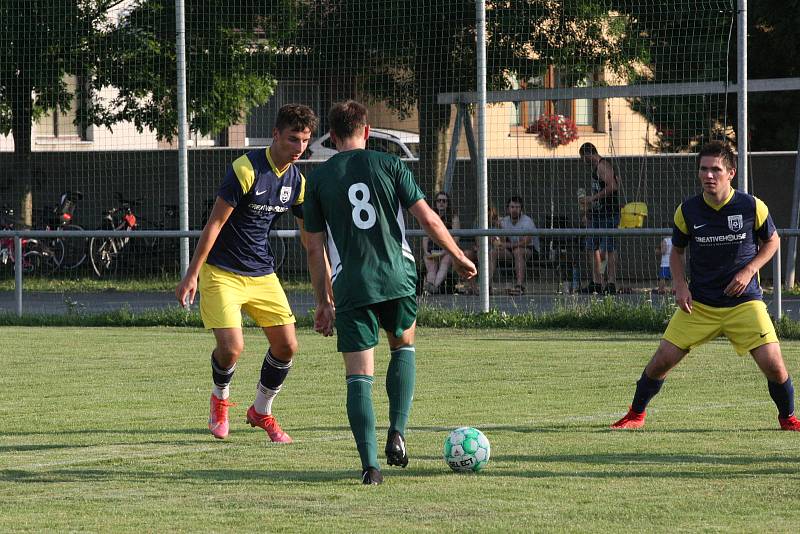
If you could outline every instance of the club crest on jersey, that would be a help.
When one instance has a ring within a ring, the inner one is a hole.
[[[283,186],[282,188],[281,186],[280,196],[279,198],[281,203],[287,203],[291,196],[292,188],[288,186]],[[741,221],[741,217],[740,215],[740,219]]]
[[[739,215],[734,215],[728,216],[728,226],[730,230],[735,232],[741,230],[743,227],[743,219],[741,214],[737,214]]]

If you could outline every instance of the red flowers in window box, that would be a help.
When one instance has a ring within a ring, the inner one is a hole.
[[[528,133],[536,133],[542,138],[549,147],[556,148],[563,145],[567,145],[578,138],[578,131],[575,122],[569,118],[559,114],[545,114],[540,116],[536,122],[528,127]]]

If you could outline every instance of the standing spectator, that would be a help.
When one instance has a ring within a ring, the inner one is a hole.
[[[244,349],[242,326],[242,311],[246,312],[262,329],[269,343],[263,362],[254,402],[247,411],[246,420],[251,426],[263,428],[273,442],[291,443],[292,439],[281,428],[272,414],[272,404],[290,370],[298,345],[295,330],[295,318],[274,269],[274,259],[267,237],[275,221],[284,213],[291,211],[295,216],[305,245],[302,212],[306,179],[293,163],[301,157],[319,120],[308,106],[289,104],[280,108],[273,131],[273,141],[270,147],[251,151],[233,161],[220,185],[211,213],[199,239],[186,274],[176,288],[176,299],[184,306],[193,302],[198,288],[201,294],[200,312],[205,327],[213,331],[216,345],[211,355],[211,365],[213,385],[210,401],[209,429],[214,437],[220,439],[227,437],[229,430],[228,408],[234,404],[228,401],[229,387],[239,358]]]
[[[329,114],[331,137],[339,152],[310,174],[303,211],[308,232],[308,263],[316,299],[315,330],[325,336],[332,336],[335,322],[338,349],[344,357],[346,389],[346,411],[361,462],[361,483],[368,485],[382,484],[383,478],[377,456],[376,421],[372,399],[375,366],[374,355],[380,328],[387,332],[390,355],[385,385],[389,403],[389,424],[385,452],[388,464],[405,468],[409,461],[406,445],[406,430],[415,387],[417,353],[414,345],[417,313],[415,260],[405,237],[403,208],[409,211],[428,235],[452,256],[455,270],[467,279],[476,274],[473,264],[457,246],[438,215],[429,207],[410,170],[398,157],[365,149],[369,133],[366,107],[352,100],[334,105]],[[325,258],[326,243],[332,268],[329,274]]]
[[[660,246],[656,247],[656,255],[660,257],[660,261],[658,273],[658,286],[656,290],[656,294],[666,294],[670,292],[670,289],[666,286],[671,282],[670,257],[672,246],[672,242],[670,238],[665,237],[660,241]]]
[[[601,157],[593,143],[584,143],[578,151],[583,161],[591,166],[592,172],[591,194],[578,198],[583,210],[584,223],[587,227],[597,229],[617,228],[619,224],[619,201],[618,192],[620,184],[611,164],[607,159]],[[592,267],[592,282],[581,292],[592,293],[604,292],[610,294],[616,293],[617,248],[616,239],[611,236],[588,236],[586,240],[586,249],[589,254]],[[605,260],[606,266],[604,286],[602,265]]]
[[[677,308],[668,325],[659,346],[637,382],[631,406],[624,417],[612,424],[613,429],[636,429],[644,426],[647,404],[661,389],[668,373],[694,348],[723,334],[740,356],[749,353],[767,380],[767,390],[777,408],[779,428],[789,431],[800,431],[800,423],[794,413],[794,388],[784,362],[775,328],[763,301],[757,273],[773,256],[779,248],[779,237],[767,207],[760,199],[732,189],[731,182],[736,173],[736,156],[728,146],[720,142],[712,142],[703,146],[698,155],[698,177],[703,191],[679,204],[674,215],[671,256],[670,260]],[[689,250],[689,283],[685,280],[687,246]]]
[[[538,236],[528,235],[509,236],[502,239],[501,246],[492,247],[490,251],[490,282],[493,276],[498,259],[513,260],[515,272],[516,284],[510,293],[516,295],[523,295],[525,291],[525,278],[527,261],[531,258],[534,253],[538,254],[540,250],[540,241]],[[536,231],[536,225],[530,217],[523,213],[523,203],[520,196],[511,196],[507,203],[507,215],[500,220],[500,227],[505,230],[528,231]]]
[[[426,269],[426,279],[424,287],[425,294],[435,294],[440,292],[441,286],[447,275],[452,264],[452,256],[438,244],[426,235],[423,239],[424,261]],[[433,209],[442,220],[448,230],[459,229],[460,225],[458,215],[454,213],[450,203],[450,197],[446,192],[440,191],[435,196]],[[458,237],[453,238],[458,244]]]

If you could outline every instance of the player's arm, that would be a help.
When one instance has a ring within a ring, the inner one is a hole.
[[[741,270],[736,274],[725,289],[724,293],[728,296],[740,296],[753,278],[768,261],[772,258],[779,248],[780,238],[775,230],[767,240],[759,240],[759,250],[755,257]]]
[[[233,211],[234,207],[220,197],[217,197],[208,220],[202,232],[185,275],[177,287],[175,292],[178,302],[183,306],[193,303],[197,289],[197,280],[201,266],[206,260],[221,230]]]
[[[692,298],[686,278],[686,260],[686,247],[673,246],[670,255],[670,268],[673,280],[673,287],[675,291],[675,296],[676,304],[679,308],[688,313],[692,313]]]
[[[332,336],[335,317],[335,311],[330,276],[330,272],[325,250],[325,232],[307,232],[305,242],[307,253],[307,260],[316,301],[315,324],[315,330],[325,336]]]
[[[428,206],[424,199],[421,199],[410,206],[409,211],[416,219],[427,234],[431,238],[451,255],[454,261],[454,266],[458,273],[467,280],[473,277],[477,274],[475,266],[465,255],[463,251],[457,245],[439,216]]]
[[[688,287],[686,276],[686,256],[685,251],[690,242],[690,225],[684,216],[681,203],[676,209],[673,219],[672,247],[669,260],[670,268],[673,280],[673,288],[675,292],[675,297],[676,305],[684,311],[688,313],[692,313],[692,297]]]

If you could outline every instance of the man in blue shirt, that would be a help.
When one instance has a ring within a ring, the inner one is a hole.
[[[181,305],[191,304],[198,289],[202,295],[200,309],[205,328],[213,330],[216,343],[211,359],[213,385],[210,403],[209,429],[215,438],[224,439],[228,434],[229,387],[238,359],[244,348],[241,311],[248,313],[263,330],[270,343],[264,360],[254,402],[247,411],[247,423],[265,430],[273,442],[289,443],[293,440],[280,427],[271,412],[272,403],[287,375],[298,347],[294,324],[295,320],[286,297],[274,271],[274,258],[268,242],[269,231],[280,216],[290,210],[296,217],[305,244],[302,213],[306,179],[293,164],[305,150],[319,121],[313,111],[305,106],[290,103],[279,110],[270,148],[251,151],[232,162],[221,184],[209,219],[203,230],[187,272],[175,291]]]
[[[779,424],[782,430],[800,431],[800,423],[794,414],[794,392],[791,379],[785,367],[776,333],[763,301],[757,273],[772,258],[779,246],[779,237],[766,205],[756,197],[734,190],[730,184],[736,172],[736,157],[728,146],[720,142],[711,142],[702,147],[698,155],[699,171],[702,193],[684,201],[675,211],[670,259],[677,309],[668,326],[658,349],[646,367],[638,382],[631,407],[626,415],[612,425],[612,429],[635,429],[644,426],[646,405],[659,392],[668,373],[693,348],[722,335],[726,336],[740,355],[750,353],[767,380],[769,393],[777,407]],[[689,285],[685,277],[685,254],[688,246],[690,254]]]

